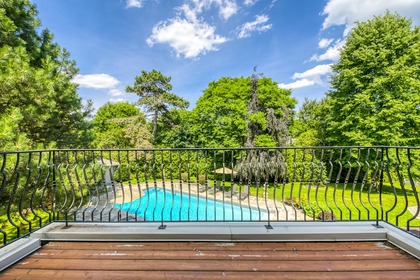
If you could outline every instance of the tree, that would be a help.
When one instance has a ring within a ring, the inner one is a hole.
[[[194,121],[192,117],[191,111],[183,109],[176,109],[174,108],[162,114],[159,120],[158,125],[159,133],[154,143],[162,147],[183,148],[194,147],[196,137],[191,130],[191,126],[193,125]]]
[[[37,16],[38,13],[35,5],[31,4],[29,0],[2,0],[0,3],[0,47],[6,45],[13,47],[23,46],[30,57],[31,63],[37,64],[41,58],[39,47],[41,42],[41,38],[37,32],[37,28],[41,27],[41,23]]]
[[[72,83],[72,79],[78,72],[75,62],[70,59],[70,54],[53,41],[53,35],[47,30],[43,30],[39,35],[37,31],[40,25],[35,5],[30,4],[29,0],[2,0],[0,6],[0,114],[10,114],[14,108],[18,108],[22,118],[14,118],[21,133],[25,133],[33,145],[65,147],[77,147],[86,145],[88,124],[86,119],[93,110],[90,101],[84,107],[80,98],[77,93],[77,86]]]
[[[250,137],[255,146],[277,146],[278,144],[267,126],[269,123],[267,118],[269,111],[278,118],[284,117],[285,109],[290,110],[295,106],[296,100],[290,96],[292,91],[279,88],[277,83],[271,79],[266,77],[258,79],[258,90],[256,94],[258,101],[257,109],[249,112],[248,105],[252,101],[251,92],[251,77],[236,78],[224,77],[216,81],[211,82],[197,102],[195,107],[192,111],[192,118],[194,122],[191,129],[196,138],[196,146],[207,147],[243,147],[246,142],[248,131],[248,120],[253,121],[252,125],[257,126]]]
[[[5,114],[0,117],[0,150],[4,151],[11,150],[26,150],[30,148],[30,142],[25,133],[20,132],[17,123],[23,118],[18,108],[15,108],[10,111],[10,114]]]
[[[153,130],[152,134],[154,139],[156,138],[158,126],[158,117],[163,113],[168,111],[170,107],[185,109],[189,106],[188,102],[175,94],[168,92],[172,90],[172,86],[170,83],[172,77],[165,76],[160,72],[156,70],[153,70],[149,72],[142,70],[142,74],[135,77],[135,82],[133,86],[127,86],[125,91],[137,94],[140,98],[137,104],[145,106],[147,112],[152,114]]]
[[[418,134],[420,126],[420,26],[412,27],[411,21],[398,15],[387,12],[384,16],[379,17],[357,24],[348,37],[346,43],[341,52],[341,56],[337,64],[332,66],[333,72],[331,80],[332,90],[328,93],[330,113],[328,119],[329,124],[327,130],[329,144],[338,145],[418,145],[420,141]]]
[[[134,104],[128,102],[108,103],[99,108],[93,120],[94,132],[95,137],[94,144],[95,147],[104,148],[118,148],[151,147],[150,143],[151,137],[150,133],[147,129],[145,117]]]
[[[254,67],[254,72],[251,77],[250,91],[251,95],[251,99],[248,104],[247,121],[247,133],[244,147],[267,146],[286,146],[289,141],[288,131],[289,115],[290,109],[286,106],[281,106],[282,114],[278,115],[272,107],[265,108],[266,112],[264,112],[264,108],[260,106],[258,99],[258,84],[259,78],[262,74],[256,75],[256,67]],[[263,133],[265,129],[267,133]]]
[[[325,98],[319,101],[313,100],[305,99],[302,106],[297,113],[295,119],[293,123],[292,131],[293,139],[293,145],[298,146],[314,146],[325,145],[325,141],[326,120],[328,112],[328,100],[329,99]]]

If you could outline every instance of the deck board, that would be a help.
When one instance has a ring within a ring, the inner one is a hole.
[[[193,242],[51,242],[5,271],[0,275],[0,279],[47,279],[47,277],[65,279],[407,279],[420,279],[420,262],[397,249],[383,242],[331,242],[309,243],[239,243]]]

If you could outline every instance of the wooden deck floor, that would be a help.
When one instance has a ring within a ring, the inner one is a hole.
[[[405,253],[382,242],[354,242],[302,243],[237,243],[183,242],[51,242],[5,271],[0,275],[0,279],[256,279],[398,279],[420,279],[420,262]]]

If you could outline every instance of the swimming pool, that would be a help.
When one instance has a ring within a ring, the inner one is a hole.
[[[260,221],[264,221],[268,219],[268,215],[266,211],[248,207],[245,203],[241,206],[229,203],[225,203],[209,198],[206,200],[204,194],[199,194],[203,197],[197,197],[197,194],[188,195],[183,193],[173,192],[159,188],[152,188],[147,191],[138,199],[132,202],[128,202],[123,204],[116,204],[115,207],[136,215],[143,218],[148,221]]]

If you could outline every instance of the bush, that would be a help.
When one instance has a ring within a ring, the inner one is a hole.
[[[189,178],[188,173],[181,173],[181,180],[184,182],[188,182]]]
[[[303,208],[305,212],[305,214],[309,216],[314,218],[318,217],[321,212],[322,215],[322,211],[315,202],[310,203],[312,204],[305,203]]]
[[[284,202],[289,205],[293,206],[298,209],[302,208],[301,207],[300,203],[300,199],[297,197],[287,197]]]
[[[206,182],[206,176],[204,175],[199,175],[198,178],[198,182],[201,184],[205,184]]]
[[[320,212],[317,216],[318,219],[325,221],[334,221],[336,220],[336,216],[330,212]]]

